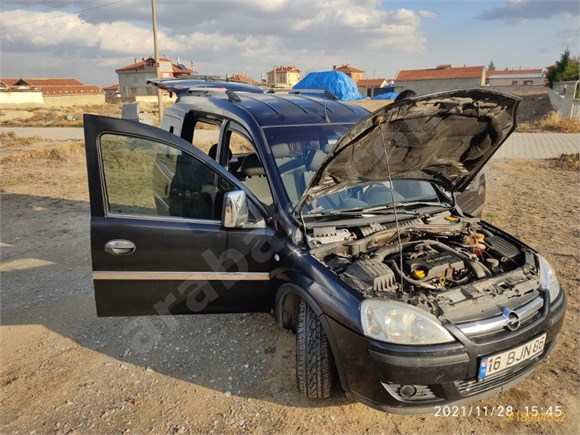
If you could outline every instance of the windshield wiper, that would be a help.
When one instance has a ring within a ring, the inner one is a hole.
[[[368,207],[366,208],[360,207],[349,209],[339,209],[323,210],[316,212],[304,214],[304,218],[315,217],[324,217],[357,216],[361,216],[365,214],[389,214],[394,212],[394,208],[396,208],[398,213],[408,215],[414,215],[419,216],[418,212],[411,209],[420,206],[426,206],[446,208],[451,205],[435,201],[415,201],[411,202],[398,202],[394,204],[391,203],[378,206]]]
[[[447,203],[447,205],[437,201],[414,201],[410,202],[397,202],[394,204],[391,203],[373,207],[361,209],[364,213],[373,213],[377,212],[386,211],[391,212],[395,208],[397,208],[397,211],[400,212],[399,208],[405,211],[409,208],[413,208],[417,206],[432,206],[444,208],[451,205]]]
[[[394,213],[394,208],[396,208],[398,213],[408,215],[414,215],[418,216],[420,213],[411,209],[420,206],[426,206],[446,208],[451,205],[439,202],[431,201],[415,201],[411,202],[398,202],[394,204],[387,204],[365,208],[361,207],[349,209],[327,210],[322,210],[318,212],[311,213],[303,215],[305,218],[312,217],[324,217],[357,216],[361,216],[365,214],[387,214]]]

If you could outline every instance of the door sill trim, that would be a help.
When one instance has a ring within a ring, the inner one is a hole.
[[[266,272],[178,272],[162,272],[140,271],[93,271],[93,280],[167,280],[190,281],[265,281],[270,280],[270,274]]]

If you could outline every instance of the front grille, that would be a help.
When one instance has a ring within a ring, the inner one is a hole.
[[[467,396],[475,395],[502,385],[519,376],[524,374],[537,365],[545,354],[546,350],[544,352],[522,366],[516,367],[511,370],[506,371],[482,380],[473,379],[458,381],[454,382],[457,389],[462,395]],[[550,346],[546,346],[547,349]]]
[[[506,319],[502,314],[491,318],[476,321],[458,324],[457,327],[467,336],[471,338],[482,337],[504,331],[508,331]],[[538,320],[542,315],[542,310],[544,303],[543,298],[536,298],[524,305],[511,310],[517,313],[521,321],[519,329]]]

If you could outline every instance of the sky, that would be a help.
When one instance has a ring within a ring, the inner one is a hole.
[[[258,80],[276,65],[292,65],[298,67],[304,75],[311,71],[322,71],[347,63],[364,70],[367,78],[394,78],[400,69],[434,68],[438,63],[459,66],[488,65],[492,60],[497,69],[544,68],[554,63],[567,47],[574,57],[580,55],[580,0],[424,0],[157,0],[159,52],[203,74],[229,75],[243,73]],[[1,0],[0,5],[0,77],[74,77],[87,84],[106,86],[117,82],[116,69],[153,55],[151,0]]]

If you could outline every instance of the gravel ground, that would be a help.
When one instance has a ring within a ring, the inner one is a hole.
[[[128,433],[368,433],[415,434],[420,433],[463,434],[578,433],[578,316],[580,209],[578,174],[540,161],[496,161],[487,171],[489,191],[486,218],[542,251],[556,267],[570,299],[564,330],[552,355],[529,378],[503,395],[476,403],[479,416],[463,417],[409,416],[387,415],[346,399],[340,390],[328,401],[312,402],[298,395],[294,378],[294,336],[278,328],[270,315],[212,315],[135,318],[96,318],[92,290],[89,242],[89,211],[82,151],[68,144],[63,153],[35,154],[44,144],[27,144],[9,152],[24,156],[2,161],[1,226],[1,307],[0,432],[25,434]],[[562,422],[513,422],[496,414],[508,405],[523,413],[524,406],[561,407],[566,415]]]

